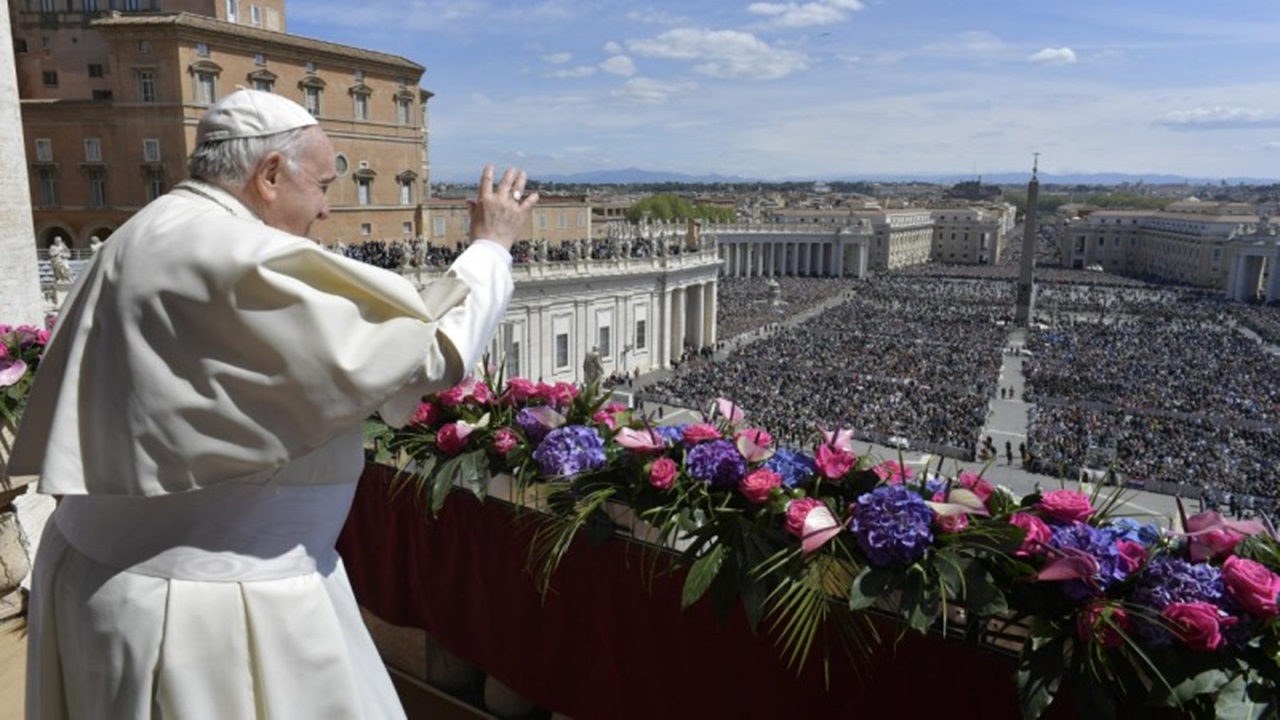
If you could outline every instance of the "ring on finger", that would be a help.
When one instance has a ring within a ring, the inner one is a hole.
[[[514,200],[518,202],[521,200],[523,193],[519,190],[513,190],[511,195]]]

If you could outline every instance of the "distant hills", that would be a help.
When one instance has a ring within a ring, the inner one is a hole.
[[[561,184],[643,184],[666,183],[710,184],[764,182],[861,182],[866,181],[896,183],[920,182],[944,185],[975,179],[974,175],[944,174],[855,174],[827,177],[794,177],[772,178],[729,176],[716,174],[696,175],[673,172],[627,168],[611,170],[596,170],[569,174],[533,175],[538,181]],[[1225,178],[1199,178],[1165,174],[1088,173],[1059,175],[1042,172],[1038,175],[1042,184],[1075,185],[1114,185],[1127,184],[1170,185],[1264,185],[1280,183],[1277,179],[1231,177]],[[1001,185],[1018,185],[1026,183],[1030,176],[1028,172],[1005,172],[979,175],[984,184]]]

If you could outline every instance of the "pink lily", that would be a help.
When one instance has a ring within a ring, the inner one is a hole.
[[[660,452],[665,446],[662,436],[652,429],[635,429],[627,427],[621,427],[615,436],[615,441],[623,447],[633,451],[643,453]]]
[[[741,422],[745,419],[745,412],[732,401],[725,398],[717,398],[715,401],[716,412],[722,416],[731,424],[737,424]]]

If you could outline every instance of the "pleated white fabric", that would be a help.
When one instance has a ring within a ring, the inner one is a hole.
[[[64,497],[45,530],[34,564],[28,627],[27,715],[32,720],[403,718],[391,681],[363,624],[335,545],[363,466],[361,421],[376,409],[391,424],[407,422],[424,394],[459,382],[490,341],[513,293],[509,253],[496,243],[479,239],[458,258],[447,275],[420,291],[399,275],[325,252],[314,243],[267,227],[232,196],[209,185],[189,181],[139,212],[119,229],[76,283],[50,340],[16,441],[10,471],[41,475],[40,491]]]
[[[295,468],[285,468],[265,485],[228,484],[193,492],[161,496],[78,496],[65,498],[46,529],[35,568],[30,614],[28,717],[94,719],[403,718],[394,689],[363,623],[340,559],[332,548],[354,495],[354,484],[290,484],[300,478]],[[341,459],[360,436],[347,434],[318,452],[340,472],[352,471]]]

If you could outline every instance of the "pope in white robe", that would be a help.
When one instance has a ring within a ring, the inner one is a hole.
[[[84,270],[58,318],[17,438],[10,471],[40,476],[39,491],[61,497],[36,556],[29,614],[27,718],[396,718],[404,712],[365,628],[335,546],[363,466],[361,421],[376,410],[392,425],[407,422],[423,395],[456,384],[488,345],[512,293],[509,249],[537,196],[521,197],[525,175],[509,170],[495,188],[487,168],[472,209],[473,231],[493,230],[494,239],[477,238],[443,277],[420,291],[400,275],[332,254],[303,236],[312,221],[329,213],[323,191],[334,178],[332,147],[306,111],[280,97],[241,89],[210,109],[197,132],[202,143],[305,132],[297,156],[266,154],[243,184],[188,180],[147,206],[117,230]]]

